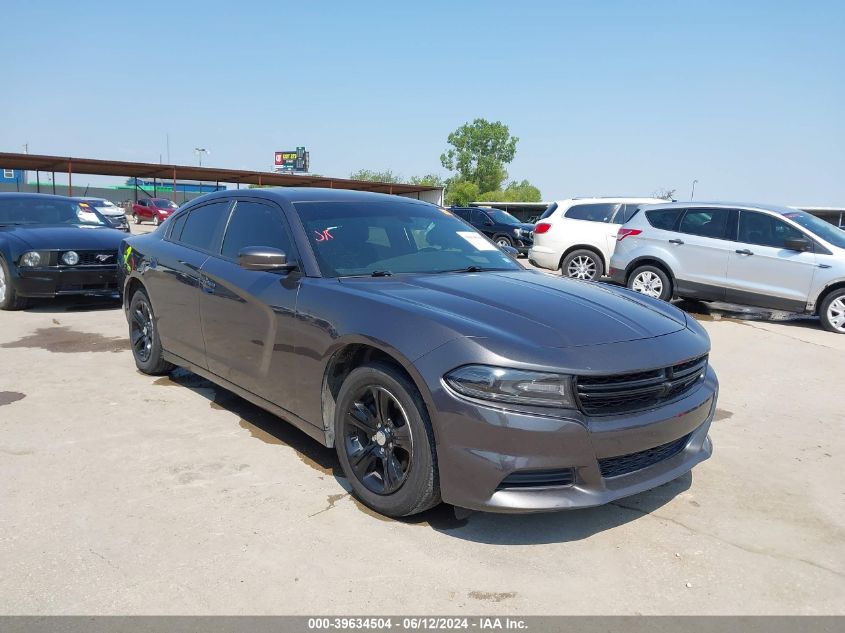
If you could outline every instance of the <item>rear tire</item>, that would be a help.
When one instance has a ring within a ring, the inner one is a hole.
[[[0,258],[0,310],[13,311],[24,309],[28,303],[28,299],[18,295],[12,284],[12,279],[9,268],[4,259]]]
[[[416,387],[399,371],[390,364],[375,362],[354,369],[344,381],[339,392],[335,412],[335,445],[341,466],[357,498],[366,505],[381,514],[392,517],[402,517],[418,513],[441,503],[434,436],[426,407]]]
[[[819,314],[822,327],[828,331],[840,334],[845,334],[845,287],[834,291],[827,295],[820,305]]]
[[[661,269],[655,266],[649,265],[645,265],[637,268],[628,276],[627,287],[630,289],[645,295],[660,299],[664,301],[668,301],[672,298],[673,294],[672,282],[668,275]]]
[[[577,279],[592,281],[599,280],[604,274],[604,263],[601,257],[591,250],[585,249],[578,249],[568,254],[561,263],[560,270],[562,276]]]
[[[163,358],[163,351],[159,337],[156,319],[147,293],[141,289],[135,292],[131,298],[128,317],[130,342],[136,366],[142,373],[150,375],[160,375],[169,373],[175,366]]]

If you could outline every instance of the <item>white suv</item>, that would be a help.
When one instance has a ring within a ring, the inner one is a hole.
[[[585,280],[593,280],[601,278],[609,268],[609,263],[615,247],[618,228],[631,217],[640,205],[664,203],[665,200],[653,198],[577,198],[553,202],[538,220],[533,233],[533,245],[528,254],[529,261],[536,266],[549,269],[560,269],[562,275]]]

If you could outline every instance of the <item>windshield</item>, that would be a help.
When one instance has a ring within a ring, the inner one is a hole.
[[[156,207],[163,209],[170,208],[175,209],[179,207],[173,202],[169,200],[163,199],[154,199],[153,202]]]
[[[374,274],[425,273],[472,270],[521,270],[520,266],[482,235],[469,227],[449,211],[434,206],[390,201],[373,203],[325,202],[300,202],[295,205],[323,276],[334,277]]]
[[[517,225],[522,223],[519,220],[507,212],[499,209],[483,209],[496,223],[511,225]]]
[[[820,218],[803,211],[796,211],[782,214],[786,217],[790,219],[822,239],[839,248],[845,248],[845,233],[837,227]]]
[[[105,222],[100,214],[88,203],[69,200],[53,199],[48,198],[42,199],[36,198],[6,198],[0,199],[0,225],[8,224],[17,225],[53,225],[60,224],[94,226],[104,226]]]

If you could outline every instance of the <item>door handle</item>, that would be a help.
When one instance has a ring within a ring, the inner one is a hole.
[[[682,245],[684,244],[684,241],[680,239],[671,239],[670,238],[669,243],[673,244]]]
[[[204,275],[201,275],[200,280],[200,284],[202,291],[206,293],[213,294],[216,287],[216,284],[211,279]]]
[[[734,252],[741,255],[745,255],[749,256],[754,255],[754,253],[748,249],[738,249]]]

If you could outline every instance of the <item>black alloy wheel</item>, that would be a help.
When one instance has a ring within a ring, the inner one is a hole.
[[[144,297],[132,303],[134,303],[130,316],[130,337],[133,353],[138,360],[145,363],[149,360],[152,353],[153,339],[153,329],[154,327],[151,310],[147,299]]]
[[[406,480],[412,464],[413,436],[407,415],[397,398],[381,385],[369,385],[358,390],[346,412],[343,440],[351,468],[359,482],[372,492],[379,495],[389,495],[399,490]]]

